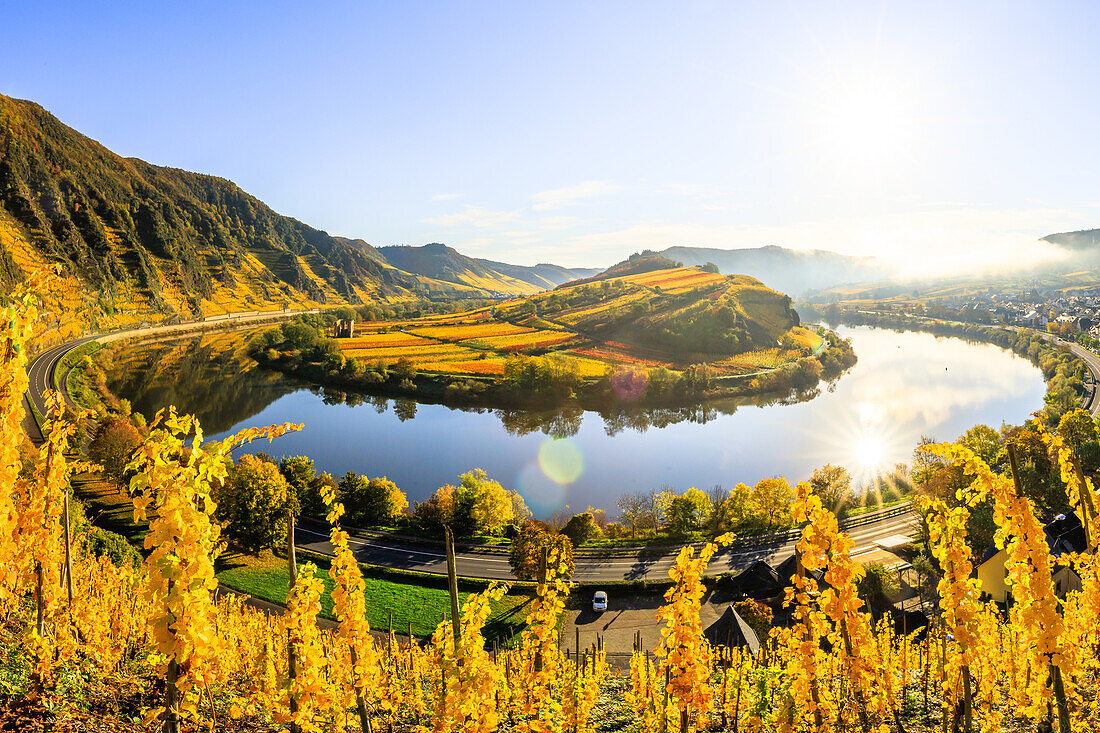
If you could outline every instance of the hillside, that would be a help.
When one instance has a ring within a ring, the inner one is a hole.
[[[84,294],[89,314],[94,317],[125,311],[136,317],[193,316],[224,311],[295,304],[337,303],[389,296],[406,296],[417,287],[414,279],[379,262],[366,248],[333,237],[274,211],[227,180],[123,158],[57,120],[37,104],[0,96],[0,232],[4,249],[0,257],[0,277],[6,287],[37,264],[60,264],[68,288]]]
[[[843,284],[883,279],[891,274],[884,265],[872,257],[854,257],[823,250],[794,250],[776,246],[736,249],[722,249],[675,246],[659,252],[663,256],[687,265],[703,265],[709,262],[715,264],[722,273],[738,273],[752,276],[784,292],[798,295],[806,291]]]
[[[386,246],[377,250],[387,263],[401,270],[441,283],[451,283],[462,288],[475,288],[485,294],[499,296],[527,295],[552,288],[563,283],[593,274],[598,271],[584,268],[571,269],[549,264],[542,264],[532,267],[516,265],[469,257],[444,244],[432,243],[422,246]]]
[[[406,320],[363,324],[354,338],[338,340],[343,354],[369,364],[410,358],[418,371],[452,375],[501,376],[509,354],[558,355],[585,377],[599,377],[611,368],[627,364],[680,370],[700,361],[712,364],[719,373],[734,374],[767,368],[802,356],[820,346],[816,334],[799,327],[799,316],[791,309],[789,298],[746,276],[724,276],[693,268],[672,268],[587,283],[570,284],[551,291],[461,313]]]

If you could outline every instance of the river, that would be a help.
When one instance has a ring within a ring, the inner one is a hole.
[[[860,482],[898,462],[908,461],[921,435],[950,441],[974,424],[1019,424],[1041,406],[1045,388],[1040,371],[1030,362],[998,347],[923,334],[860,327],[838,329],[852,341],[859,360],[854,368],[814,398],[793,404],[758,405],[725,401],[683,410],[636,411],[611,415],[579,410],[553,413],[474,411],[408,401],[356,398],[306,387],[260,368],[242,369],[240,342],[224,335],[152,345],[120,345],[109,363],[109,386],[147,416],[169,403],[196,414],[214,439],[246,426],[304,422],[304,431],[242,449],[313,457],[317,468],[338,477],[347,471],[390,478],[414,500],[422,500],[440,485],[457,482],[460,473],[479,466],[508,488],[518,489],[536,515],[544,517],[568,505],[578,511],[589,505],[613,511],[620,494],[669,486],[679,490],[745,483],[780,474],[796,482],[824,463],[844,464]]]

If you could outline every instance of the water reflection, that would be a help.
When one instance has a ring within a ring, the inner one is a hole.
[[[950,440],[975,424],[1019,423],[1041,406],[1044,387],[1040,372],[1029,362],[997,347],[928,335],[858,327],[842,330],[852,339],[860,360],[851,372],[807,402],[795,398],[782,405],[749,400],[727,400],[689,407],[640,409],[633,406],[600,413],[573,408],[550,411],[453,409],[442,406],[303,387],[242,362],[243,350],[225,339],[194,339],[166,345],[119,348],[110,385],[147,415],[168,403],[198,414],[212,437],[244,425],[305,421],[307,429],[259,448],[275,454],[306,454],[314,458],[318,468],[338,475],[349,470],[390,477],[416,501],[468,469],[479,466],[510,488],[518,488],[536,513],[544,517],[566,505],[613,507],[621,493],[670,485],[679,489],[754,482],[778,474],[797,481],[825,462],[843,464],[858,477],[908,459],[921,435]]]

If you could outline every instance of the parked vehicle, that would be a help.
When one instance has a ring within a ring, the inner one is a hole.
[[[602,591],[597,591],[594,596],[593,605],[593,610],[597,612],[602,612],[607,610],[607,606],[608,600],[606,592]]]

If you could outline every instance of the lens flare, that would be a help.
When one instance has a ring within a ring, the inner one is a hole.
[[[582,454],[573,442],[568,439],[561,439],[551,438],[542,443],[538,452],[538,463],[545,476],[560,485],[567,485],[573,483],[584,473],[584,459]]]

